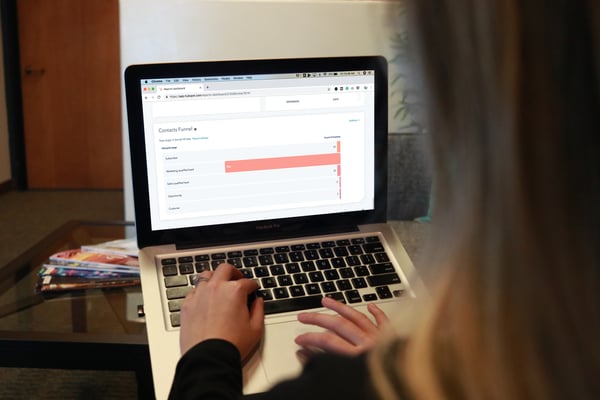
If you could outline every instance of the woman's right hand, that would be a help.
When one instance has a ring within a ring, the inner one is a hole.
[[[264,304],[262,298],[256,298],[249,309],[247,304],[249,295],[259,287],[255,281],[244,278],[239,270],[232,265],[223,263],[213,272],[204,272],[199,275],[204,279],[200,279],[194,289],[186,296],[181,309],[180,347],[182,355],[196,344],[208,339],[222,339],[230,342],[237,347],[240,352],[242,360],[246,358],[258,343],[262,335],[264,326]]]

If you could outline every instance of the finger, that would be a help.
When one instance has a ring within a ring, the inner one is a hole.
[[[378,327],[380,327],[389,323],[389,319],[385,313],[376,305],[372,303],[368,305],[368,311],[372,314],[376,321]]]
[[[364,314],[349,306],[345,304],[328,297],[323,297],[322,301],[322,305],[327,308],[338,313],[340,315],[346,319],[352,322],[361,329],[367,332],[373,332],[377,330],[377,326]]]
[[[305,333],[300,335],[295,338],[295,343],[306,348],[317,348],[329,352],[352,355],[360,353],[363,349],[357,347],[346,341],[334,333],[327,332],[316,333],[313,332],[309,333]]]
[[[250,325],[252,329],[256,332],[262,333],[264,326],[264,300],[258,296],[253,302],[250,311]]]
[[[334,333],[342,338],[346,341],[359,346],[369,339],[370,332],[362,329],[353,322],[343,318],[343,317],[319,313],[300,313],[297,318],[301,323],[318,326]]]
[[[242,273],[236,268],[232,265],[228,263],[221,263],[213,272],[212,278],[224,281],[241,279],[243,277]]]

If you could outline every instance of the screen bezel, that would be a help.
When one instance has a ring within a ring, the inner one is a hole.
[[[170,63],[142,64],[127,66],[124,75],[134,200],[137,241],[140,249],[149,246],[175,243],[180,247],[194,247],[328,233],[358,229],[358,225],[383,222],[386,218],[387,202],[387,150],[388,94],[387,60],[380,56],[360,56],[354,57],[303,58]],[[375,92],[374,171],[377,171],[375,178],[374,206],[373,210],[326,214],[198,227],[157,230],[151,229],[148,178],[146,164],[146,152],[144,136],[142,97],[140,86],[142,80],[176,77],[219,76],[223,75],[342,71],[345,70],[375,70]]]

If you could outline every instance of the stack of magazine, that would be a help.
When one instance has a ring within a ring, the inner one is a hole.
[[[139,265],[137,255],[138,251],[135,238],[118,240],[92,245],[85,245],[80,248],[63,251],[53,254],[41,268],[38,275],[37,292],[47,293],[96,288],[122,287],[138,285],[140,281]]]

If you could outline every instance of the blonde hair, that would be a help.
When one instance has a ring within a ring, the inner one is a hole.
[[[600,191],[600,5],[597,1],[485,0],[414,0],[410,8],[411,33],[418,43],[419,67],[424,77],[435,185],[435,194],[429,262],[444,269],[433,293],[433,305],[405,346],[397,346],[398,338],[384,343],[369,356],[374,386],[383,399],[399,398],[403,393],[419,399],[463,398],[468,399],[504,399],[599,398],[599,337]]]

